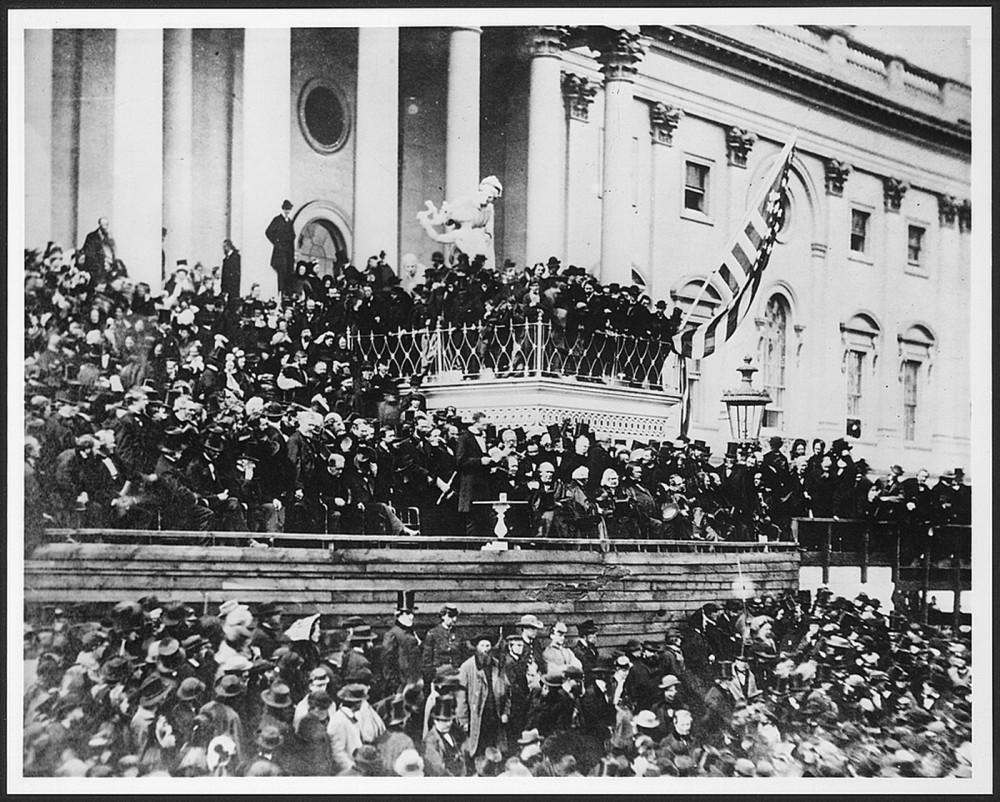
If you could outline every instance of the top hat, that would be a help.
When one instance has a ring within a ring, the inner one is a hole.
[[[449,695],[439,696],[432,709],[431,717],[438,720],[453,720],[456,716],[456,702],[455,697]]]
[[[396,694],[391,700],[390,705],[389,718],[386,723],[390,726],[402,724],[406,722],[409,717],[409,713],[406,708],[405,700],[402,694]]]
[[[397,613],[404,612],[412,612],[418,609],[415,603],[415,591],[411,590],[405,590],[403,591],[397,591],[397,604],[396,609]]]
[[[261,698],[267,706],[281,709],[291,707],[292,703],[290,688],[285,684],[281,682],[277,682],[261,693]]]

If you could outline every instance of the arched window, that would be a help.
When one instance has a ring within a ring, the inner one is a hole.
[[[765,308],[758,357],[758,362],[761,367],[762,388],[770,394],[771,402],[765,410],[762,426],[782,430],[784,423],[785,379],[787,340],[788,308],[787,303],[781,295],[772,295]]]
[[[317,261],[316,274],[320,276],[330,275],[334,276],[338,256],[344,257],[346,253],[346,243],[343,235],[333,222],[322,218],[314,218],[304,225],[298,237],[298,258]]]
[[[934,336],[925,326],[914,325],[899,335],[900,358],[900,379],[902,386],[902,429],[904,441],[912,442],[918,440],[922,434],[926,410],[925,400],[928,378],[935,342]]]
[[[710,284],[705,288],[705,279],[694,279],[685,284],[671,296],[673,301],[682,311],[682,321],[697,300],[690,319],[690,323],[698,323],[711,319],[718,311],[722,302],[720,293]],[[706,406],[700,359],[688,360],[687,373],[688,387],[691,410],[691,422],[696,423],[706,423]]]
[[[865,420],[872,408],[872,391],[875,386],[869,387],[870,380],[873,375],[880,331],[877,323],[868,314],[858,313],[840,326],[845,349],[844,354],[844,370],[846,381],[846,431],[849,436],[861,437],[865,427]]]

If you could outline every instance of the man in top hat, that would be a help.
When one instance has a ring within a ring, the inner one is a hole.
[[[587,619],[578,625],[578,639],[572,650],[584,672],[585,677],[589,678],[593,669],[597,665],[601,658],[599,650],[596,644],[598,628],[593,619]]]
[[[424,738],[424,750],[425,772],[427,776],[466,776],[467,772],[466,758],[460,739],[452,729],[456,718],[457,703],[454,696],[442,696],[437,701],[431,713],[432,727]]]
[[[400,693],[405,685],[416,681],[422,677],[422,666],[419,639],[413,629],[414,613],[417,608],[415,604],[413,591],[398,591],[397,596],[397,606],[394,625],[384,635],[381,650],[381,667],[385,690],[391,693]]]
[[[278,601],[269,601],[259,606],[255,615],[256,624],[250,642],[251,649],[257,649],[262,659],[269,660],[274,652],[280,645],[288,640],[283,631],[281,618],[283,609]]]
[[[281,213],[273,218],[265,231],[265,235],[273,247],[270,263],[277,275],[279,293],[283,293],[291,279],[294,260],[295,231],[291,218],[292,203],[286,199],[281,205]]]
[[[349,629],[350,634],[348,638],[349,649],[344,655],[341,667],[344,678],[362,668],[371,668],[370,652],[377,637],[369,625],[362,623],[359,618],[357,625]]]
[[[459,612],[457,605],[447,604],[441,609],[441,621],[427,633],[422,646],[422,661],[424,682],[429,686],[433,679],[438,668],[443,665],[448,665],[457,668],[463,663],[463,654],[462,643],[455,631],[455,625]]]

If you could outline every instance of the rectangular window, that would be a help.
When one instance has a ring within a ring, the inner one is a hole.
[[[703,403],[701,359],[692,359],[688,366],[689,397],[690,399],[690,413],[692,422],[699,423],[704,422]]]
[[[859,253],[867,253],[867,237],[870,214],[861,210],[853,209],[851,221],[851,236],[850,245],[851,251]]]
[[[707,201],[709,166],[687,161],[686,166],[684,194],[684,209],[691,210],[707,214],[708,208]]]
[[[850,350],[847,354],[847,416],[856,419],[860,419],[861,415],[862,383],[862,377],[865,358],[865,352]]]
[[[912,360],[906,360],[903,364],[903,435],[905,441],[914,441],[916,437],[916,428],[918,397],[918,385],[920,362]]]
[[[908,228],[908,263],[912,265],[920,265],[922,254],[925,229],[919,226],[911,225]]]

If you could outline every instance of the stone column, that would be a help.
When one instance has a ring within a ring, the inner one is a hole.
[[[244,43],[243,104],[243,154],[242,293],[248,292],[252,283],[260,283],[263,297],[274,297],[277,293],[277,275],[270,266],[271,245],[263,234],[272,218],[280,213],[281,202],[288,197],[294,204],[301,204],[302,199],[290,198],[291,170],[290,162],[291,136],[291,37],[289,29],[256,29],[246,28]]]
[[[616,282],[626,286],[631,285],[632,239],[632,216],[631,199],[634,180],[632,158],[633,83],[638,64],[644,56],[648,45],[644,37],[633,29],[608,29],[592,47],[598,50],[604,76],[604,127],[601,244],[601,280],[605,283]]]
[[[670,288],[685,268],[680,257],[672,248],[673,232],[660,222],[670,214],[670,209],[677,209],[679,185],[675,178],[678,167],[678,156],[673,146],[673,135],[685,113],[682,109],[662,103],[655,103],[650,108],[650,133],[653,151],[652,158],[653,170],[650,251],[649,291],[653,297],[667,299]]]
[[[192,267],[199,258],[208,256],[192,254],[193,156],[193,45],[191,29],[164,29],[163,37],[163,226],[167,231],[164,247],[167,275],[174,267],[178,259],[186,259]]]
[[[530,33],[530,81],[529,98],[526,226],[526,263],[542,261],[553,255],[560,259],[566,257],[563,252],[565,220],[565,177],[566,115],[562,98],[560,63],[567,31],[562,26],[535,27]]]
[[[125,264],[133,281],[148,283],[155,292],[161,285],[161,240],[163,169],[161,144],[163,135],[162,100],[163,35],[160,29],[120,29],[116,31],[115,56],[112,168],[113,182],[113,209],[111,215],[111,232],[116,244],[116,254]]]
[[[354,207],[354,263],[362,266],[368,257],[385,249],[387,262],[398,270],[399,206],[398,152],[399,144],[399,28],[379,28],[361,27],[358,32],[358,70],[355,198]]]
[[[24,42],[25,162],[24,248],[43,248],[52,237],[52,132],[53,110],[53,34],[51,30],[25,30]]]
[[[448,73],[446,156],[446,199],[453,202],[462,197],[473,195],[478,187],[480,176],[479,152],[480,110],[480,50],[482,29],[474,26],[453,28],[450,34]]]

